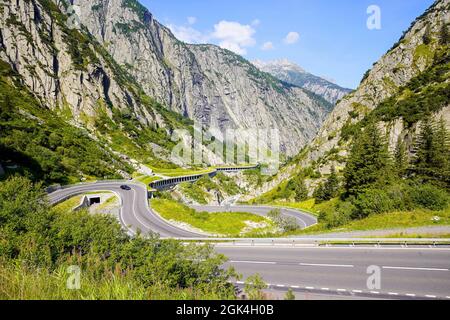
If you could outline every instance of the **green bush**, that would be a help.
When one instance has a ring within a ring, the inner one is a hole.
[[[39,185],[33,185],[28,179],[21,177],[14,177],[0,183],[0,270],[3,266],[22,265],[35,274],[39,271],[48,274],[71,265],[78,265],[82,270],[84,279],[90,279],[91,285],[100,284],[112,274],[131,285],[136,284],[147,290],[163,284],[163,291],[185,289],[200,293],[200,297],[211,294],[218,299],[234,298],[234,287],[226,283],[234,272],[222,270],[222,265],[226,260],[224,256],[217,255],[212,247],[192,245],[186,246],[176,241],[164,241],[155,236],[141,237],[129,237],[115,218],[98,215],[93,216],[83,211],[70,213],[55,211],[48,206],[46,199]],[[0,288],[14,288],[18,286],[11,277],[4,286],[0,280]]]
[[[437,211],[442,210],[448,207],[449,203],[449,194],[444,190],[438,187],[428,184],[424,185],[420,185],[411,187],[410,191],[410,195],[411,199],[415,205],[421,208],[426,209]]]

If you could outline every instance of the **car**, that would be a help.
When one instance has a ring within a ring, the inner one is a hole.
[[[123,190],[130,191],[131,189],[132,188],[126,185],[122,185],[120,188]]]

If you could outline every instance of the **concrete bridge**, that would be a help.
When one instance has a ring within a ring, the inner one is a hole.
[[[164,179],[152,182],[150,185],[151,188],[157,190],[165,190],[179,184],[187,182],[192,183],[197,181],[206,176],[212,178],[220,172],[235,172],[256,169],[260,167],[260,165],[256,165],[254,166],[237,166],[223,167],[217,168],[208,173],[193,175],[176,177],[172,178]]]

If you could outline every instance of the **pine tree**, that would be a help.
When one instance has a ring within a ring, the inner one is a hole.
[[[309,193],[304,180],[302,177],[296,177],[290,181],[288,188],[289,188],[293,191],[294,197],[296,202],[300,202],[305,200],[309,197],[308,196]]]
[[[330,200],[334,198],[338,195],[339,187],[339,180],[336,171],[335,167],[332,167],[332,170],[330,175],[324,184],[320,184],[316,189],[314,195],[314,196],[319,202],[326,201]]]
[[[433,150],[436,144],[434,140],[435,139],[434,135],[433,124],[430,118],[428,117],[423,120],[423,121],[420,127],[420,132],[416,140],[415,147],[414,171],[416,175],[420,177],[425,179],[429,178],[433,176],[433,158],[435,153]]]
[[[449,24],[444,23],[441,28],[439,39],[439,44],[444,46],[445,45],[450,44],[450,34],[448,28],[449,30]]]
[[[400,137],[399,136],[394,156],[395,164],[395,170],[398,175],[400,178],[404,178],[407,172],[409,165],[408,157],[406,147],[404,140]]]
[[[449,180],[450,153],[450,139],[445,120],[442,117],[437,124],[434,130],[434,135],[432,152],[431,157],[432,155],[432,170],[434,173],[434,177],[443,182]]]
[[[423,42],[425,45],[429,45],[431,43],[432,39],[432,34],[431,29],[429,25],[427,25],[427,26],[424,33],[423,38]]]
[[[386,138],[380,132],[375,123],[369,123],[361,134],[355,140],[348,159],[347,165],[344,171],[344,185],[347,197],[358,194],[374,184],[386,182],[389,176],[389,172],[391,168],[391,161]]]

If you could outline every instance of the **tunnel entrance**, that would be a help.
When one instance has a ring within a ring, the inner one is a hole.
[[[100,204],[101,202],[101,197],[93,197],[89,198],[89,206],[91,206],[95,204]]]

